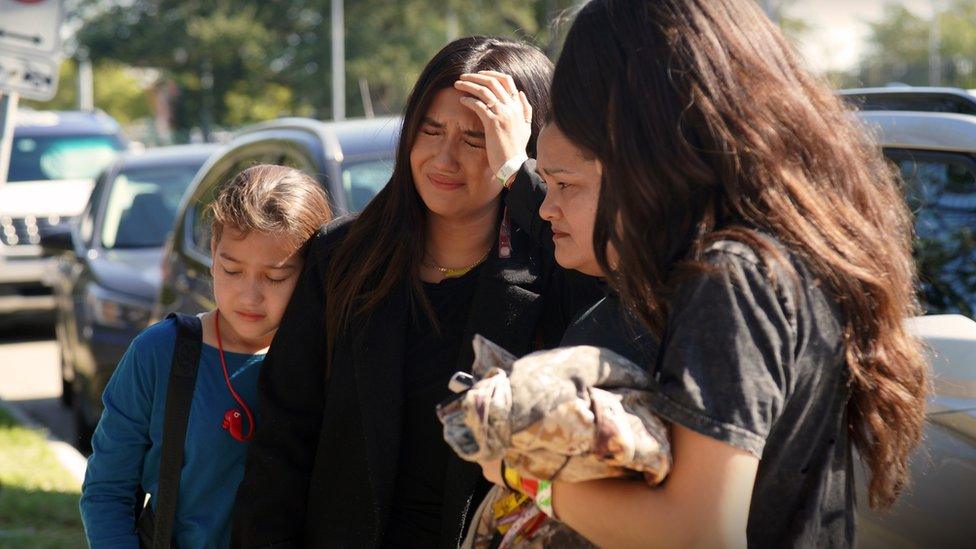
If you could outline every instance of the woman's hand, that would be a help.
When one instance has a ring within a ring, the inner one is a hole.
[[[486,479],[494,484],[501,486],[504,486],[504,482],[501,473],[501,469],[502,459],[488,461],[479,463],[483,470],[483,474]]]
[[[456,90],[469,94],[460,100],[463,105],[473,111],[483,123],[488,161],[492,173],[496,173],[508,159],[524,155],[531,135],[532,108],[525,94],[517,89],[513,79],[509,75],[492,71],[480,71],[476,73],[464,73],[454,85]]]

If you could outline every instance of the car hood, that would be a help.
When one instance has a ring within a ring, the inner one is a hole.
[[[90,196],[94,183],[93,179],[77,179],[73,180],[53,180],[8,182],[0,186],[0,215],[12,217],[23,217],[30,215],[41,217],[52,216],[70,217],[79,214],[84,208]]]
[[[155,301],[161,282],[161,270],[162,248],[150,248],[148,249],[114,250],[104,250],[89,256],[90,267],[99,285],[110,290],[126,294],[151,302]]]

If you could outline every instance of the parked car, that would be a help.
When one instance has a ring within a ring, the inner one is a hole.
[[[873,127],[887,157],[897,165],[906,184],[907,199],[916,217],[915,253],[921,282],[921,297],[927,315],[911,321],[912,330],[924,340],[933,373],[932,393],[928,401],[924,443],[911,462],[913,485],[888,514],[869,511],[864,479],[858,467],[859,539],[860,547],[971,547],[976,539],[976,524],[974,508],[976,489],[976,323],[973,319],[976,314],[976,116],[943,113],[874,111],[858,113],[862,120]]]
[[[173,311],[196,313],[213,308],[210,247],[210,222],[205,215],[206,208],[215,197],[220,187],[243,169],[259,163],[268,163],[291,166],[314,175],[327,192],[334,213],[358,212],[384,187],[392,173],[394,154],[401,124],[400,118],[378,118],[331,122],[322,122],[309,119],[290,118],[260,124],[243,131],[234,138],[219,155],[212,158],[198,175],[177,216],[171,238],[166,247],[163,279],[154,317],[158,319]]]
[[[61,355],[62,401],[72,407],[82,442],[87,442],[102,410],[101,395],[107,382],[133,337],[146,326],[159,288],[162,248],[184,194],[199,169],[218,147],[214,145],[189,145],[159,148],[123,155],[99,176],[87,205],[74,224],[45,232],[40,241],[46,253],[57,255],[54,283],[56,306],[56,332]]]
[[[976,115],[976,94],[972,90],[944,87],[888,86],[886,87],[858,88],[842,90],[838,93],[856,108],[863,111],[904,111],[937,112],[956,114]]]
[[[102,112],[53,112],[22,109],[16,115],[8,177],[5,183],[0,180],[0,320],[12,320],[16,317],[47,315],[53,310],[54,302],[46,276],[50,269],[50,262],[41,257],[40,235],[48,229],[65,224],[82,210],[89,197],[95,178],[127,145],[116,122]]]

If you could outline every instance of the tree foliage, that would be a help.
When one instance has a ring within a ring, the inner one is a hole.
[[[102,60],[158,70],[162,78],[175,82],[179,95],[173,109],[177,130],[198,126],[235,126],[286,114],[331,118],[331,0],[314,0],[300,3],[283,0],[207,0],[192,2],[170,0],[77,0],[71,12],[81,26],[74,40],[98,63]],[[555,31],[547,24],[556,14],[575,4],[569,0],[446,0],[436,3],[425,0],[345,0],[346,108],[348,117],[364,114],[359,81],[367,85],[376,114],[398,112],[423,64],[450,38],[467,34],[493,34],[523,38],[541,45],[549,44]]]
[[[868,52],[857,69],[855,78],[861,85],[874,86],[897,82],[913,85],[936,84],[930,81],[931,60],[936,62],[941,85],[976,89],[976,0],[952,0],[934,15],[935,20],[924,18],[900,5],[888,4],[882,17],[878,21],[870,23],[869,47]]]

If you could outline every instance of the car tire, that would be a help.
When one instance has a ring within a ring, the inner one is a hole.
[[[74,391],[73,382],[68,381],[66,373],[67,371],[68,365],[62,352],[61,355],[61,366],[60,370],[61,376],[61,392],[60,399],[63,405],[68,408],[72,408],[74,397]]]
[[[88,419],[86,411],[84,408],[84,396],[73,392],[72,395],[72,404],[71,408],[75,426],[76,434],[75,433],[76,446],[81,452],[87,455],[92,452],[91,439],[94,433],[95,427]]]

